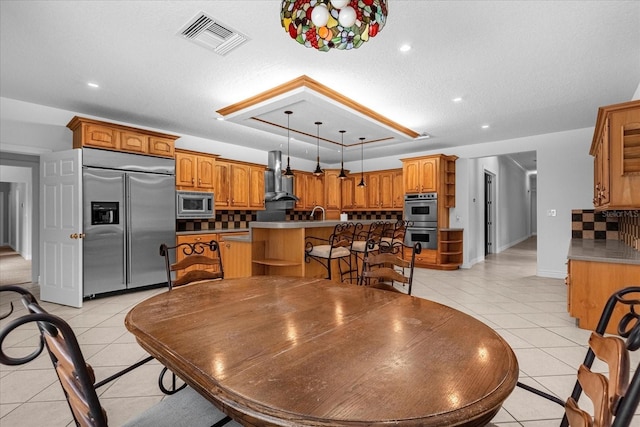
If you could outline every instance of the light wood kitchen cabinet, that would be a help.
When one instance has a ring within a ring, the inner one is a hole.
[[[80,148],[87,147],[111,150],[139,154],[174,158],[174,141],[179,137],[171,135],[125,126],[110,123],[76,116],[66,126],[73,131],[73,148]]]
[[[175,150],[176,172],[176,187],[178,190],[205,191],[214,192],[214,175],[216,160],[214,156],[201,153],[179,150]]]
[[[149,154],[151,154],[166,157],[174,157],[175,153],[174,141],[171,139],[163,137],[150,135],[149,138],[148,150]]]
[[[207,243],[213,240],[218,240],[219,236],[215,233],[204,233],[200,234],[180,235],[176,236],[176,244],[188,243],[192,244],[198,242]],[[209,271],[216,272],[219,270],[217,266],[208,266],[204,267],[201,265],[195,265],[179,272],[176,278],[189,271],[196,269],[204,269]],[[180,249],[175,252],[175,262],[178,262],[185,258],[186,255]],[[207,247],[204,252],[203,255],[213,258],[217,257],[217,255]]]
[[[230,207],[235,208],[248,208],[249,204],[249,196],[250,176],[249,165],[237,164],[232,163],[230,167],[231,176],[230,179],[230,193],[231,197],[230,202]]]
[[[354,188],[354,210],[363,210],[367,208],[367,191],[368,183],[365,177],[365,186],[359,186],[360,181],[362,177],[358,178]]]
[[[216,208],[227,209],[264,209],[264,166],[218,159],[215,166],[216,198],[215,202]]]
[[[590,154],[594,157],[594,207],[599,210],[628,209],[640,209],[640,142],[640,100],[628,102],[599,108]]]
[[[405,193],[414,193],[437,192],[437,182],[439,159],[437,156],[429,157],[409,159],[403,159],[403,165],[404,187]]]
[[[581,260],[568,259],[568,274],[565,282],[567,286],[567,302],[569,314],[578,320],[578,324],[580,328],[591,330],[595,329],[607,300],[614,292],[637,282],[637,278],[640,277],[640,265],[608,262],[585,261]],[[607,332],[613,334],[617,333],[616,328],[624,312],[619,305],[614,311]]]
[[[221,233],[219,239],[225,279],[250,277],[252,266],[251,262],[252,250],[252,245],[250,241],[246,241],[227,240],[228,236],[233,235],[246,234],[248,233]]]
[[[339,177],[340,169],[326,169],[324,175],[324,204],[320,203],[325,209],[325,218],[333,220],[339,219],[342,206],[342,181]]]
[[[322,176],[316,176],[309,172],[299,171],[294,171],[294,193],[299,199],[295,204],[294,209],[300,211],[305,211],[312,210],[315,206],[319,205],[324,207],[324,181]]]
[[[393,209],[393,204],[394,200],[393,195],[393,171],[383,171],[379,173],[380,191],[379,202],[380,200],[380,208],[384,210],[389,210]]]
[[[398,169],[393,172],[393,197],[392,208],[395,210],[404,210],[404,192],[403,173],[402,169]]]
[[[249,208],[260,210],[265,208],[264,200],[265,190],[265,168],[261,166],[250,166],[249,173],[250,178],[249,183]]]
[[[354,193],[356,184],[355,183],[355,178],[351,175],[341,181],[341,200],[342,210],[345,211],[353,210],[355,207]]]
[[[374,210],[380,210],[380,174],[377,172],[370,172],[366,174],[367,180],[367,208]]]

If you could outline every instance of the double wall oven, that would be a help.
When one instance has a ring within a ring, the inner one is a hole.
[[[423,249],[437,249],[438,214],[437,203],[437,193],[406,194],[404,202],[404,219],[410,223],[405,234],[405,244],[410,245],[420,242]]]

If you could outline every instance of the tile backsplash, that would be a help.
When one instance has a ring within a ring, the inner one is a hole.
[[[640,210],[627,210],[605,211],[583,210],[572,210],[572,238],[614,240],[619,240],[623,241],[628,245],[637,250],[639,245],[640,237]]]
[[[238,229],[245,229],[249,228],[249,223],[257,220],[257,211],[232,211],[222,210],[216,212],[215,218],[211,219],[176,220],[176,232],[189,231],[206,231],[211,230],[224,231]],[[360,211],[362,212],[347,212],[350,220],[389,220],[394,221],[398,219],[402,219],[402,212]],[[297,221],[311,220],[310,216],[310,212],[298,211],[288,211],[286,220]]]

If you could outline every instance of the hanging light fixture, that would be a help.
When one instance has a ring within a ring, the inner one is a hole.
[[[361,180],[359,184],[357,185],[360,187],[365,187],[366,185],[365,180],[364,182],[364,177],[363,160],[364,156],[363,152],[364,146],[364,142],[365,138],[364,137],[360,137],[361,145]]]
[[[281,10],[281,24],[293,39],[307,47],[312,48],[325,52],[332,49],[348,50],[359,47],[370,38],[376,36],[384,27],[388,13],[386,0],[318,0],[314,1],[294,0],[283,0]]]
[[[293,112],[288,110],[284,112],[287,116],[287,166],[285,171],[283,175],[288,178],[292,178],[294,175],[290,167],[289,147],[290,145],[290,116]]]
[[[314,170],[314,175],[319,176],[323,174],[323,170],[321,169],[319,161],[320,157],[319,156],[319,128],[322,123],[323,122],[314,122],[317,126],[317,163],[315,171]]]
[[[341,136],[341,168],[340,173],[337,178],[343,179],[347,178],[347,176],[344,169],[344,154],[343,156],[344,148],[344,136],[345,130],[340,130]]]

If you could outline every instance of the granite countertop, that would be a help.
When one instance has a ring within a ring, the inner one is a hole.
[[[635,251],[629,246],[618,240],[603,240],[581,239],[571,239],[568,255],[568,259],[573,260],[600,262],[640,265],[640,251]]]
[[[239,233],[249,233],[250,229],[248,228],[241,229],[214,229],[202,230],[184,231],[180,231],[176,232],[176,235],[183,235],[206,234],[216,234]]]
[[[330,227],[335,227],[337,224],[350,222],[368,224],[378,221],[376,220],[341,221],[339,220],[326,220],[324,221],[268,221],[264,222],[256,221],[250,223],[250,228],[279,229],[290,229],[307,228]]]

